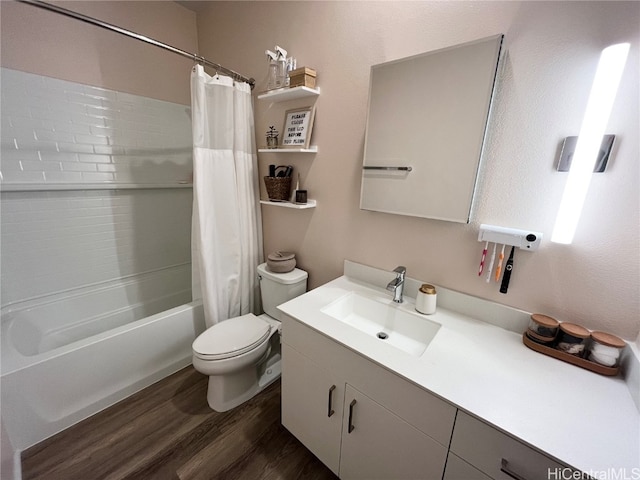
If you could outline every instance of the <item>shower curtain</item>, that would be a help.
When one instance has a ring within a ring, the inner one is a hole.
[[[202,299],[206,324],[210,326],[232,317],[249,313],[259,313],[259,286],[257,276],[257,266],[263,260],[261,223],[258,190],[258,177],[251,92],[249,84],[232,81],[230,77],[206,74],[202,65],[195,65],[191,75],[191,89],[194,173],[193,179],[192,250],[192,287],[194,300]]]

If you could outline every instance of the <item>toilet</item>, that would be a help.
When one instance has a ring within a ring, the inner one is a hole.
[[[192,345],[193,355],[193,366],[199,372],[209,376],[207,399],[209,405],[214,411],[222,412],[232,409],[250,399],[280,377],[281,369],[280,340],[280,313],[277,306],[306,292],[308,273],[296,268],[288,273],[275,273],[268,270],[267,263],[257,266],[263,308],[265,313],[260,315],[248,314],[228,319],[211,326],[195,339]]]

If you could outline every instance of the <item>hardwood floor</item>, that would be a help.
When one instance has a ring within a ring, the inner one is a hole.
[[[218,413],[211,410],[206,403],[207,377],[188,367],[76,425],[26,450],[22,456],[23,479],[70,480],[126,479],[130,480],[263,479],[267,480],[311,479],[337,479],[332,473],[280,424],[280,381],[276,382],[250,401],[228,412]]]

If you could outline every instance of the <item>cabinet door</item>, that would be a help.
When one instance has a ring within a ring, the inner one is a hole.
[[[282,424],[328,467],[338,475],[340,453],[344,395],[344,382],[341,383],[306,357],[286,344],[282,344],[282,374],[281,378],[282,412]]]
[[[345,398],[342,449],[340,464],[340,479],[391,479],[395,480],[408,479],[438,479],[442,478],[447,452],[446,448],[351,386],[347,384]]]

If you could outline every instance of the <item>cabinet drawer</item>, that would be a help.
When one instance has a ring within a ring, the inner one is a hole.
[[[565,467],[543,454],[505,434],[485,423],[459,410],[455,422],[451,448],[452,452],[490,477],[497,480],[510,480],[514,479],[531,480],[549,478],[549,472],[558,472]]]

